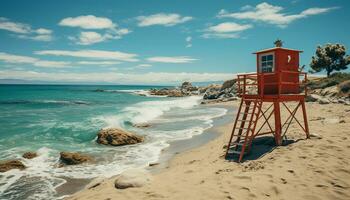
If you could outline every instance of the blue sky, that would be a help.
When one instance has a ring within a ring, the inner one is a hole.
[[[308,65],[317,45],[328,43],[341,43],[350,46],[348,21],[350,17],[350,2],[337,0],[252,1],[218,0],[214,1],[178,0],[169,1],[159,0],[155,1],[89,0],[31,1],[1,0],[0,8],[0,79],[18,79],[66,82],[103,82],[129,84],[172,84],[187,80],[194,81],[217,81],[231,78],[235,73],[256,71],[255,58],[252,52],[273,46],[273,41],[279,38],[283,40],[285,47],[303,50],[300,65]]]

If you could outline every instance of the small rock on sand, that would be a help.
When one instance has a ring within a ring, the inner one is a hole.
[[[28,159],[32,159],[38,156],[36,152],[26,152],[21,156],[24,158]]]
[[[81,154],[80,153],[72,152],[61,152],[60,155],[60,162],[61,160],[62,164],[69,165],[75,165],[90,161],[92,161],[92,158],[90,156]]]
[[[141,187],[145,185],[151,181],[151,177],[147,171],[140,169],[130,169],[125,171],[116,178],[115,183],[115,187],[118,189],[125,189],[131,187]]]
[[[97,143],[107,145],[117,146],[134,144],[139,143],[144,141],[143,137],[139,136],[129,132],[116,128],[107,128],[109,129],[104,129],[100,130],[98,134]]]
[[[308,135],[312,138],[318,139],[322,139],[322,136],[316,133],[310,133],[310,135]]]
[[[5,172],[13,169],[17,169],[22,170],[26,168],[26,167],[21,161],[17,160],[8,160],[10,161],[6,161],[0,162],[0,172]]]

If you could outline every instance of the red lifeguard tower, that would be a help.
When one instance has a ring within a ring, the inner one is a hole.
[[[286,134],[293,118],[305,133],[307,138],[309,138],[309,132],[305,105],[307,74],[304,72],[299,71],[299,55],[302,51],[292,49],[282,48],[281,45],[276,45],[276,47],[255,52],[257,63],[257,73],[243,74],[237,76],[237,83],[238,87],[237,94],[241,97],[241,101],[235,121],[231,136],[227,148],[226,155],[226,159],[238,157],[238,162],[242,161],[244,155],[250,151],[253,139],[260,135],[273,134],[276,145],[281,145],[283,136]],[[280,107],[284,107],[289,115],[282,125]],[[304,124],[302,125],[295,115],[301,106]],[[288,102],[297,102],[293,110],[288,107]],[[257,124],[260,126],[256,132]],[[263,131],[263,128],[268,129],[268,131]]]

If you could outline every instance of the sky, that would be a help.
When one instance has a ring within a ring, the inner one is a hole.
[[[228,0],[174,0],[170,1],[158,0],[127,0],[62,0],[58,1],[36,0],[1,0],[0,5],[0,79],[17,79],[33,81],[74,82],[125,84],[146,84],[150,85],[169,84],[177,84],[183,81],[201,82],[226,80],[232,78],[234,74],[257,71],[255,57],[252,53],[258,50],[273,47],[273,43],[277,38],[284,41],[284,47],[302,50],[300,65],[306,65],[306,71],[317,46],[329,43],[340,43],[350,48],[349,26],[350,12],[350,0],[280,0],[276,1]]]

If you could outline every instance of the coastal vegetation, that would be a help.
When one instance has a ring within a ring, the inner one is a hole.
[[[327,77],[329,77],[333,71],[339,71],[347,69],[347,67],[350,63],[350,56],[346,54],[346,48],[344,45],[340,44],[336,43],[338,44],[327,44],[323,46],[318,46],[315,53],[315,57],[314,55],[311,60],[310,67],[313,69],[310,71],[314,73],[319,72],[325,70],[327,74]]]

